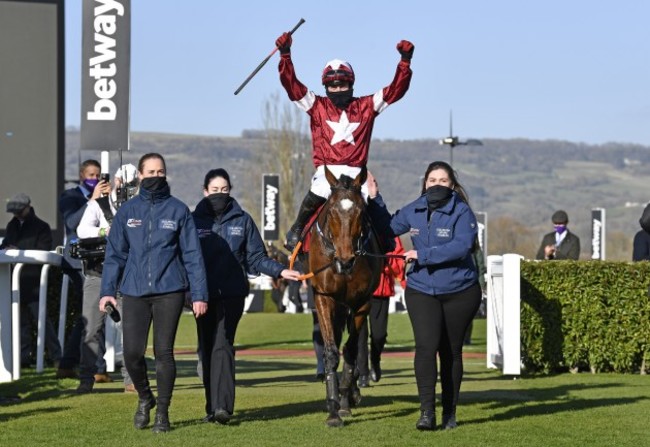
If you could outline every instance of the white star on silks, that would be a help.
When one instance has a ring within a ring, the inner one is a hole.
[[[353,134],[354,131],[359,127],[360,123],[350,123],[345,111],[343,111],[338,122],[326,120],[327,124],[331,127],[334,132],[332,139],[330,144],[333,145],[341,141],[346,141],[353,145],[355,144]]]

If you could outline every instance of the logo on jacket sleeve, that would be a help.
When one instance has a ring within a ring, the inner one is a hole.
[[[227,234],[230,236],[243,236],[244,232],[244,230],[242,226],[229,226],[227,230]]]
[[[127,227],[131,228],[135,228],[140,226],[142,225],[142,221],[141,219],[129,218],[126,223]]]
[[[158,228],[164,230],[171,230],[175,231],[177,229],[177,225],[176,221],[167,219],[160,219]]]
[[[451,229],[449,228],[436,228],[436,237],[444,239],[447,239],[451,237]]]
[[[420,231],[418,228],[412,228],[414,227],[410,228],[409,232],[411,236],[418,236]]]

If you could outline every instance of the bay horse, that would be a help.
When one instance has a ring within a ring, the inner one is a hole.
[[[380,256],[382,252],[376,235],[372,232],[366,204],[361,192],[361,187],[368,177],[365,166],[354,179],[342,174],[338,180],[326,166],[325,173],[332,192],[312,226],[309,253],[309,267],[313,275],[311,281],[317,315],[324,343],[324,360],[326,379],[327,425],[336,427],[344,425],[341,417],[350,415],[350,402],[358,403],[360,392],[356,382],[358,375],[356,364],[358,345],[358,330],[365,324],[370,305],[369,300],[377,286],[384,261]],[[349,307],[348,330],[349,334],[343,349],[343,366],[340,382],[337,373],[340,356],[335,339],[335,325],[335,309],[337,304]]]

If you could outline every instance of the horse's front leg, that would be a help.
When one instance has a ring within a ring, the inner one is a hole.
[[[326,400],[328,415],[326,422],[328,426],[335,427],[343,426],[343,422],[339,415],[339,388],[338,377],[336,371],[338,367],[339,359],[339,352],[335,337],[334,318],[335,320],[336,302],[331,298],[326,296],[315,294],[314,300],[324,345],[324,363],[326,378]]]
[[[366,322],[370,304],[366,303],[351,316],[348,322],[348,330],[349,336],[344,347],[343,354],[344,363],[340,385],[341,401],[340,399],[341,408],[338,413],[342,416],[347,416],[351,415],[350,407],[358,405],[361,400],[361,393],[357,384],[357,380],[359,375],[356,363],[358,352],[358,346],[359,332],[361,328]]]

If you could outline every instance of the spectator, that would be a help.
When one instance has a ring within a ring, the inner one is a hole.
[[[50,226],[45,222],[37,217],[28,195],[20,193],[8,200],[5,210],[14,216],[8,223],[5,237],[0,246],[0,250],[12,249],[29,250],[41,250],[48,251],[52,249],[52,236]],[[31,265],[27,264],[22,267],[20,279],[21,306],[23,310],[21,314],[21,366],[26,367],[31,365],[33,358],[33,334],[36,330],[36,326],[33,322],[38,322],[39,297],[41,265]],[[49,318],[46,318],[45,337],[45,346],[50,359],[57,366],[61,357],[61,348],[53,325]]]
[[[537,253],[536,259],[541,260],[578,260],[580,253],[580,241],[578,237],[568,230],[569,219],[567,213],[562,210],[558,210],[553,214],[551,219],[554,226],[555,231],[547,234],[543,238],[539,249]]]
[[[176,365],[174,357],[174,342],[187,290],[191,291],[192,307],[195,317],[200,318],[207,310],[207,285],[199,241],[193,219],[187,206],[172,196],[166,178],[166,165],[163,157],[155,152],[141,156],[138,166],[140,189],[137,196],[123,204],[115,215],[107,241],[106,254],[103,268],[99,307],[104,312],[108,303],[117,308],[116,296],[119,290],[123,296],[123,311],[122,315],[124,362],[138,394],[138,407],[134,415],[133,424],[136,429],[144,429],[150,423],[150,410],[157,406],[152,432],[157,433],[170,431],[169,411],[176,375]],[[154,396],[149,383],[145,354],[151,324],[152,324],[158,401]]]
[[[640,219],[639,222],[642,228],[635,234],[633,245],[633,261],[637,261],[650,260],[650,204],[644,210]]]

